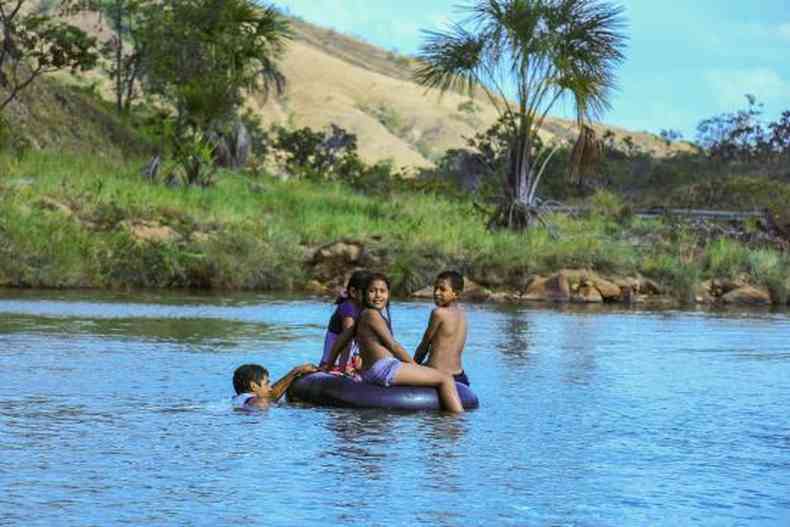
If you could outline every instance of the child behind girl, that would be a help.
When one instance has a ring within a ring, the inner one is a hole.
[[[463,409],[454,380],[449,374],[433,368],[417,365],[412,358],[394,338],[387,321],[383,314],[389,303],[390,286],[386,276],[379,274],[371,274],[363,291],[364,308],[359,315],[355,328],[356,337],[363,363],[360,375],[363,381],[386,387],[393,385],[430,386],[436,388],[444,410],[461,413]],[[343,341],[339,339],[338,346]]]
[[[359,269],[352,274],[346,287],[345,295],[341,294],[334,302],[337,306],[329,322],[325,338],[322,358],[319,367],[325,370],[345,372],[354,369],[354,363],[356,347],[354,342],[350,339],[344,339],[344,345],[333,350],[334,344],[342,333],[353,335],[353,328],[361,310],[361,301],[365,284],[372,273]]]

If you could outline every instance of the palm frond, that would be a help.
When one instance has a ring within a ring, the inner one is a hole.
[[[484,43],[474,35],[466,30],[461,25],[455,24],[449,32],[425,31],[426,39],[418,54],[419,66],[416,70],[414,76],[418,83],[431,89],[437,89],[443,92],[450,90],[464,91],[471,93],[480,80],[479,71],[483,58]]]

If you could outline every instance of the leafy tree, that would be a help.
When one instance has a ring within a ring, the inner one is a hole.
[[[762,118],[763,112],[763,104],[758,102],[754,95],[746,95],[748,107],[734,112],[721,114],[701,121],[697,128],[697,143],[705,149],[709,158],[726,163],[740,163],[781,161],[783,157],[790,154],[790,111],[783,112],[779,119],[766,125]]]
[[[284,88],[285,79],[276,62],[291,34],[288,22],[274,7],[261,7],[251,0],[164,0],[147,19],[139,37],[147,44],[143,60],[144,83],[150,93],[160,96],[175,107],[177,114],[177,132],[191,127],[205,130],[211,122],[234,113],[240,107],[244,92],[257,91],[267,95],[272,87],[281,93]]]
[[[61,0],[52,8],[37,8],[29,0],[0,0],[0,88],[4,89],[4,94],[0,95],[0,113],[4,110],[20,93],[42,75],[68,69],[73,73],[92,69],[97,62],[96,40],[77,27],[65,21],[64,17],[82,8],[83,2],[76,0]]]
[[[353,172],[362,166],[357,151],[357,138],[355,134],[350,133],[332,123],[329,131],[315,131],[307,127],[293,130],[278,126],[273,129],[274,136],[271,142],[271,147],[275,154],[281,157],[284,165],[292,173],[305,175],[323,179],[331,179],[337,176],[351,177]]]
[[[698,124],[697,131],[697,143],[704,148],[712,159],[723,162],[742,161],[752,161],[769,147],[765,131],[761,122],[761,118],[763,111],[763,104],[758,102],[754,95],[746,94],[748,108],[731,113],[726,113],[705,119]]]
[[[668,146],[673,142],[683,139],[683,135],[680,131],[673,129],[662,129],[659,134],[661,138],[665,141]]]
[[[145,40],[141,38],[141,32],[146,14],[153,15],[157,10],[151,11],[151,0],[97,0],[95,8],[106,14],[115,32],[114,36],[107,41],[101,48],[101,54],[110,63],[106,70],[114,82],[113,87],[116,98],[116,106],[118,113],[128,112],[132,103],[138,96],[138,83],[142,75],[143,60],[146,48]]]
[[[535,150],[538,132],[550,110],[562,99],[570,99],[574,105],[580,125],[590,120],[609,107],[608,96],[614,85],[614,69],[623,59],[624,36],[621,31],[624,24],[622,8],[604,1],[592,0],[477,0],[468,7],[469,18],[444,32],[429,31],[419,54],[420,64],[415,77],[424,86],[445,91],[452,89],[474,93],[477,88],[484,93],[515,133],[510,144],[505,190],[507,199],[497,212],[499,223],[513,227],[527,227],[535,215],[536,190],[542,173],[555,150],[546,149],[542,156]]]

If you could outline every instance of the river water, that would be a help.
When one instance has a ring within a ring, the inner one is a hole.
[[[681,525],[790,525],[790,317],[787,312],[636,311],[620,308],[467,306],[471,330],[464,363],[482,408],[457,417],[430,412],[408,413],[320,408],[284,403],[257,413],[231,410],[231,372],[246,361],[265,364],[276,379],[297,363],[318,361],[325,324],[333,308],[323,300],[242,295],[39,293],[0,292],[0,525],[50,526],[167,525],[365,526],[548,525],[564,526]],[[392,306],[396,336],[410,350],[417,344],[432,305],[402,302]]]

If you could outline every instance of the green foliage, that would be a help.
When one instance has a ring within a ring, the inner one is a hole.
[[[205,187],[212,185],[217,171],[214,161],[214,148],[203,133],[194,131],[182,139],[182,143],[176,154],[176,160],[183,173],[185,179],[184,184]],[[170,177],[178,177],[172,171]]]
[[[521,288],[530,274],[552,273],[562,268],[589,268],[599,272],[634,276],[638,271],[653,278],[679,298],[689,302],[701,279],[739,277],[745,272],[754,283],[767,286],[776,303],[787,300],[789,261],[781,252],[765,249],[755,250],[729,240],[714,241],[701,249],[693,231],[663,220],[635,219],[625,227],[605,213],[576,218],[558,214],[547,217],[559,237],[554,239],[548,229],[488,232],[471,200],[436,183],[403,180],[387,165],[366,167],[359,180],[294,178],[285,181],[262,174],[255,183],[265,190],[250,193],[250,180],[240,173],[224,172],[210,188],[140,185],[138,161],[121,162],[89,156],[32,151],[20,162],[8,153],[0,153],[0,164],[13,168],[1,183],[5,192],[0,193],[0,280],[14,285],[60,287],[184,287],[283,290],[300,287],[309,278],[303,264],[309,249],[340,238],[361,239],[378,260],[377,268],[392,275],[398,291],[404,294],[427,284],[438,268],[450,265],[483,274],[482,270],[495,270],[506,287]],[[128,226],[135,221],[173,228],[177,235],[165,241],[139,239]],[[603,210],[610,210],[617,198],[600,194],[595,200]],[[43,195],[65,206],[70,212],[41,204]]]
[[[510,199],[527,208],[534,204],[544,159],[533,155],[534,145],[545,118],[556,102],[565,96],[572,100],[581,122],[609,107],[607,97],[614,84],[616,65],[623,60],[622,8],[604,1],[572,0],[561,2],[546,2],[542,0],[478,0],[467,6],[470,17],[446,32],[429,32],[419,56],[421,65],[416,72],[417,81],[424,86],[441,90],[482,90],[499,112],[512,136],[508,146],[508,162],[505,167],[506,181],[505,190]],[[508,222],[509,226],[530,225],[527,217]],[[508,103],[516,93],[516,104]]]
[[[718,278],[735,278],[740,273],[749,271],[750,267],[750,257],[751,251],[738,242],[725,239],[720,239],[712,242],[705,248],[704,259],[704,265],[707,272],[711,277]]]
[[[104,14],[112,25],[115,35],[106,41],[101,48],[101,53],[105,61],[104,69],[113,81],[113,88],[116,98],[116,110],[120,113],[130,111],[132,103],[138,98],[138,84],[142,76],[146,47],[141,34],[146,15],[157,10],[150,0],[96,0],[95,8]]]
[[[356,136],[333,124],[328,131],[315,131],[307,127],[293,130],[276,125],[272,131],[271,149],[280,157],[287,170],[292,174],[317,179],[354,178],[365,168],[357,153],[357,140]]]
[[[605,217],[613,218],[621,216],[624,208],[624,204],[622,199],[619,195],[607,190],[599,190],[590,199],[591,206],[593,213],[601,215]]]
[[[276,63],[291,35],[288,21],[273,7],[261,7],[250,0],[174,0],[164,4],[145,19],[139,35],[146,47],[143,66],[145,84],[150,93],[160,96],[177,108],[179,128],[193,127],[205,130],[211,122],[234,113],[240,105],[244,91],[258,91],[266,94],[272,88],[282,92],[285,80]]]
[[[62,0],[57,10],[37,10],[19,9],[25,1],[0,0],[0,28],[3,28],[2,46],[0,46],[0,84],[5,90],[4,96],[0,96],[0,112],[41,75],[67,70],[73,73],[90,70],[95,66],[98,56],[96,49],[96,39],[89,36],[78,27],[67,22],[65,17],[76,12],[81,8],[82,2],[78,0]]]
[[[770,161],[779,159],[790,154],[790,111],[784,112],[778,121],[766,125],[762,123],[763,104],[757,102],[755,95],[746,95],[749,107],[732,113],[726,113],[703,120],[698,125],[697,141],[704,148],[711,159],[725,163],[736,162],[752,162],[756,160]]]
[[[790,260],[787,256],[774,251],[762,249],[758,249],[750,253],[748,258],[749,262],[749,273],[753,276],[757,283],[764,285],[770,292],[773,302],[780,305],[787,304],[790,293]]]

